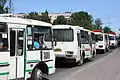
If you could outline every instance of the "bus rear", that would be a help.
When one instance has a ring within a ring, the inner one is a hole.
[[[102,32],[104,31],[100,30],[93,30],[94,34],[95,32],[96,38],[96,47],[97,51],[103,51],[103,53],[109,50],[109,42],[108,35]]]
[[[110,45],[111,49],[113,46],[114,48],[118,46],[117,37],[115,32],[110,32],[108,33],[109,35]]]
[[[80,61],[80,47],[78,45],[77,31],[76,26],[64,25],[55,25],[51,28],[53,28],[53,34],[55,37],[56,41],[56,45],[54,47],[54,52],[56,56],[57,61],[58,60],[61,60],[66,61],[71,63],[72,62],[76,62]],[[80,32],[78,29],[79,32],[78,32],[80,35]],[[80,38],[79,39],[80,41]]]

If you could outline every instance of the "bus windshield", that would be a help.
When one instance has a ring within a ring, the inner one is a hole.
[[[103,35],[101,34],[97,34],[96,36],[96,40],[99,41],[103,41]]]
[[[114,40],[114,36],[109,36],[109,40]]]
[[[74,40],[74,34],[72,29],[53,29],[53,34],[56,38],[57,41],[69,41],[67,42],[71,41],[70,42]]]

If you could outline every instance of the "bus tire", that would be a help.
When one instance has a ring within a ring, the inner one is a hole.
[[[109,52],[109,46],[107,49],[107,52]]]
[[[83,54],[82,56],[81,54],[81,58],[80,61],[76,64],[79,66],[81,66],[83,64],[84,60]]]
[[[87,60],[90,62],[92,62],[93,61],[94,55],[92,55],[92,57]]]
[[[106,53],[106,49],[103,49],[102,52],[104,55]]]
[[[31,80],[42,80],[43,77],[41,76],[43,75],[41,69],[37,68],[36,67],[32,73],[31,78]]]
[[[94,49],[93,53],[93,57],[94,59],[96,55],[96,51]]]

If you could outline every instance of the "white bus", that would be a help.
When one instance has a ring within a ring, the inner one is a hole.
[[[96,55],[96,37],[94,32],[93,31],[89,31],[90,39],[90,41],[92,45],[92,49],[93,57],[97,56]]]
[[[118,46],[117,37],[116,33],[114,32],[110,32],[107,34],[109,34],[110,46],[111,47],[117,48],[116,47]]]
[[[93,41],[93,37],[94,37],[93,33],[89,30],[82,28],[84,27],[79,27],[79,29],[81,33],[81,48],[83,51],[84,55],[84,59],[88,59],[90,61],[94,60],[93,59],[94,56],[95,58],[96,52],[95,43]]]
[[[56,43],[54,47],[54,52],[56,56],[56,60],[60,60],[60,61],[62,60],[67,61],[69,62],[70,60],[70,63],[74,62],[80,64],[78,65],[82,65],[85,58],[86,59],[92,59],[91,52],[91,47],[89,43],[88,34],[87,30],[86,32],[85,29],[79,27],[79,26],[63,25],[55,25],[51,28],[53,28],[53,34],[56,38]],[[82,34],[84,35],[81,35]]]
[[[108,51],[109,51],[109,37],[107,33],[105,33],[101,30],[93,30],[94,34],[95,32],[96,38],[96,49],[98,52],[101,51],[104,53]]]
[[[0,80],[25,80],[31,78],[33,79],[31,80],[41,80],[42,78],[42,74],[51,74],[55,72],[55,66],[54,68],[55,62],[55,56],[53,52],[53,42],[50,43],[49,48],[46,44],[46,47],[42,47],[39,49],[34,49],[33,46],[34,36],[38,35],[36,36],[42,35],[42,36],[44,40],[45,35],[49,35],[53,34],[49,31],[51,31],[51,26],[53,25],[43,22],[34,20],[30,20],[18,18],[6,17],[0,17]],[[45,41],[43,40],[42,40],[40,41]],[[50,46],[51,44],[51,48]]]

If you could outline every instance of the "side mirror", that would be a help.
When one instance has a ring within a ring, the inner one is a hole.
[[[92,43],[95,44],[96,43],[93,39]]]
[[[85,44],[89,44],[89,41],[85,41]]]

